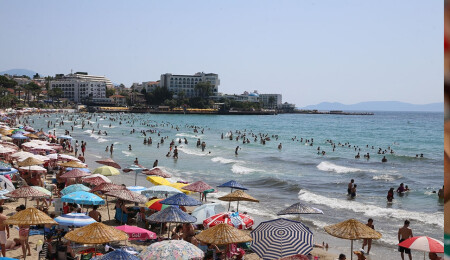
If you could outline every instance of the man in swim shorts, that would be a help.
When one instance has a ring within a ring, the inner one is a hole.
[[[404,225],[404,226],[399,229],[398,233],[398,237],[399,243],[400,243],[409,238],[413,237],[412,231],[409,227],[410,222],[408,221],[410,220],[405,220]],[[404,253],[408,254],[410,260],[412,260],[412,257],[410,249],[403,247],[399,246],[399,247],[398,251],[401,252],[401,256],[402,260],[404,260]]]

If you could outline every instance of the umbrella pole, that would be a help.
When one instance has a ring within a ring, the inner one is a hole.
[[[228,211],[230,211],[231,201],[229,201],[229,204]],[[232,193],[233,192],[233,188],[231,188],[231,192],[229,193]]]
[[[25,196],[25,207],[26,209],[27,202],[27,198]]]
[[[109,206],[107,194],[105,197],[106,201],[108,214],[109,220],[112,220],[110,219],[110,215]]]
[[[162,231],[163,227],[162,229],[163,225],[163,224],[161,221],[160,228],[160,236],[162,235]]]
[[[135,172],[135,186],[137,186],[137,176],[138,172],[136,170]]]
[[[240,212],[238,211],[239,205],[239,200],[237,203],[237,208],[236,212]]]
[[[353,240],[351,240],[351,250],[350,254],[351,256],[351,260],[353,260]]]

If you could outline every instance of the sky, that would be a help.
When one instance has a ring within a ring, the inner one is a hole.
[[[220,74],[219,92],[233,94],[256,90],[260,93],[282,93],[284,102],[294,103],[299,107],[325,102],[338,102],[350,104],[366,101],[400,101],[418,104],[443,102],[443,1],[401,0],[397,1],[383,0],[362,1],[358,0],[291,0],[268,1],[264,0],[228,1],[197,0],[123,1],[110,0],[50,1],[21,1],[8,0],[0,2],[0,71],[19,68],[33,70],[44,75],[84,71],[94,75],[104,75],[113,82],[129,86],[134,82],[157,81],[162,73],[191,74],[202,71]]]

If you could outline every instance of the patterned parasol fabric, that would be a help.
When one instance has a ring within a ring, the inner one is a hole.
[[[73,169],[69,171],[60,176],[60,178],[77,178],[89,176],[92,174],[87,172],[86,172],[79,169]]]
[[[29,157],[22,161],[19,161],[18,164],[20,166],[27,166],[40,165],[44,164],[44,161],[36,159],[37,158],[31,157]]]
[[[189,206],[195,206],[203,204],[199,201],[183,193],[179,193],[179,194],[174,195],[160,202],[162,204],[170,205]]]
[[[243,243],[251,241],[252,239],[247,233],[239,230],[235,228],[223,223],[215,226],[209,229],[203,231],[199,234],[195,236],[198,240],[204,243],[219,245],[223,245],[239,243]]]
[[[378,232],[364,224],[354,219],[350,219],[345,221],[332,225],[324,227],[325,231],[329,234],[335,237],[346,239],[354,240],[359,239],[379,239],[383,236]]]
[[[424,252],[443,253],[444,253],[444,246],[443,242],[440,241],[430,237],[424,236],[417,236],[415,237],[409,238],[398,244],[399,246],[407,248]]]
[[[144,170],[142,173],[146,175],[161,176],[159,177],[167,178],[171,178],[172,176],[168,173],[159,168],[156,167],[148,170]]]
[[[87,183],[94,186],[99,186],[99,185],[107,182],[103,179],[99,177],[95,177],[91,178],[83,178],[82,181],[83,183]]]
[[[20,188],[19,188],[12,191],[4,195],[7,197],[14,198],[27,198],[32,197],[30,198],[41,197],[45,197],[48,195],[30,186],[25,186]]]
[[[303,223],[287,219],[282,218],[263,222],[251,232],[252,241],[251,246],[252,250],[258,254],[258,256],[264,259],[277,259],[297,255],[306,255],[312,251],[314,243],[313,238],[313,233]]]
[[[121,169],[121,166],[113,160],[110,158],[106,159],[96,161],[97,163],[102,164],[104,165],[113,167],[117,169]]]
[[[124,232],[113,227],[100,223],[96,222],[91,224],[67,233],[64,237],[67,240],[81,244],[102,244],[111,242],[116,241],[122,241],[128,239],[128,235]]]
[[[121,249],[118,249],[101,256],[97,256],[97,257],[90,259],[93,260],[141,260],[141,258],[137,256],[135,256]]]
[[[53,220],[53,219],[43,212],[35,208],[28,208],[26,209],[18,212],[12,216],[5,220],[5,224],[12,225],[33,225],[54,224],[58,224],[57,222]]]
[[[144,260],[155,260],[159,259],[164,260],[201,260],[204,256],[204,252],[194,245],[190,243],[183,240],[168,240],[154,243],[141,252],[140,257]]]
[[[198,181],[183,187],[182,189],[195,192],[205,192],[203,191],[214,189],[213,187],[202,181]]]
[[[122,189],[120,190],[113,190],[106,193],[105,194],[105,195],[115,197],[122,200],[138,203],[143,203],[147,202],[147,198],[146,197],[135,192],[133,192],[127,189]]]
[[[218,186],[216,187],[225,187],[235,189],[243,190],[247,190],[249,189],[245,187],[241,184],[233,180],[229,181]]]
[[[95,187],[90,191],[93,192],[107,192],[117,190],[123,190],[127,188],[125,186],[111,183],[103,183]],[[85,178],[84,180],[86,180]]]

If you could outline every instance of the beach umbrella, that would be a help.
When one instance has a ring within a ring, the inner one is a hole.
[[[156,211],[161,211],[161,210],[166,208],[170,206],[170,205],[161,204],[160,201],[162,201],[162,199],[154,199],[145,203],[145,206]]]
[[[398,244],[399,246],[415,250],[424,252],[424,260],[425,258],[425,252],[440,253],[444,253],[444,246],[443,242],[433,238],[425,236],[415,236],[417,237],[413,237],[409,238]]]
[[[157,235],[153,232],[146,229],[140,228],[135,226],[123,225],[121,226],[114,227],[128,234],[129,238],[128,240],[148,240],[157,239]]]
[[[18,172],[18,170],[13,168],[12,168],[8,171],[0,171],[0,175],[4,176],[5,175],[13,174]]]
[[[83,183],[87,183],[94,186],[97,186],[101,184],[106,183],[105,180],[99,177],[94,177],[92,178],[83,178],[82,181]]]
[[[157,167],[154,168],[150,169],[148,169],[143,171],[143,174],[147,175],[160,176],[158,177],[168,178],[173,177],[170,174]]]
[[[30,186],[25,186],[20,188],[19,188],[12,191],[4,195],[7,197],[12,198],[25,198],[25,207],[27,203],[27,198],[40,198],[45,197],[48,195]]]
[[[23,135],[24,134],[18,133],[16,133],[11,136],[12,139],[23,140],[28,139],[28,137]]]
[[[190,194],[192,192],[182,189],[189,184],[186,183],[176,182],[177,183],[172,183],[168,184],[168,186],[173,187],[177,189],[186,194]]]
[[[33,188],[41,192],[46,194],[47,197],[53,196],[52,195],[51,191],[48,190],[43,187],[39,186],[30,186]]]
[[[29,138],[36,139],[40,138],[39,137],[32,133],[28,133],[30,134],[23,134]]]
[[[65,226],[69,226],[82,227],[96,222],[94,219],[88,216],[84,213],[68,213],[70,214],[66,214],[56,217],[54,220],[60,225]]]
[[[89,178],[93,178],[98,177],[102,179],[107,183],[111,183],[111,180],[107,177],[100,174],[92,174],[92,175],[84,177],[83,176],[83,181],[89,179]]]
[[[141,194],[147,196],[147,197],[151,197],[156,196],[156,197],[161,196],[166,196],[178,194],[178,193],[182,193],[181,191],[173,187],[165,185],[157,185],[159,186],[154,186],[149,188],[144,191],[141,192]]]
[[[106,193],[104,194],[106,195],[115,197],[119,199],[131,202],[140,203],[144,203],[148,200],[147,199],[146,197],[135,192],[133,192],[127,189],[122,189],[118,190],[113,190]]]
[[[231,193],[217,199],[224,201],[229,201],[229,202],[233,201],[237,201],[237,210],[235,211],[238,211],[239,203],[240,201],[259,202],[259,201],[248,194],[241,190],[238,190]]]
[[[66,154],[59,154],[57,157],[58,160],[74,161],[80,162],[81,161],[77,158],[73,156]]]
[[[0,149],[0,154],[4,154],[13,153],[17,151],[18,150],[8,147],[1,146]]]
[[[163,177],[155,176],[148,176],[146,179],[155,185],[165,185],[170,186],[171,182],[170,182],[164,178]]]
[[[15,187],[11,181],[11,180],[2,175],[0,175],[0,190],[12,191],[15,190]]]
[[[200,195],[200,200],[202,192],[209,190],[210,191],[214,191],[214,188],[206,183],[202,181],[198,181],[182,187],[183,191],[184,190],[195,192],[198,192]]]
[[[14,140],[10,137],[6,136],[3,136],[2,135],[1,140],[6,141],[11,141]]]
[[[62,202],[71,203],[77,203],[83,205],[101,205],[105,204],[105,201],[101,198],[95,194],[84,191],[77,191],[63,196],[62,195],[61,200]]]
[[[20,158],[26,158],[34,156],[34,154],[29,152],[21,151],[19,152],[17,152],[11,155],[10,156],[10,157],[15,159]]]
[[[103,255],[92,258],[92,260],[141,260],[141,258],[137,256],[135,256],[121,249],[118,249]]]
[[[83,171],[77,168],[69,171],[60,176],[60,178],[77,178],[89,176],[91,175],[90,173]]]
[[[127,186],[126,188],[131,191],[134,192],[141,194],[141,192],[147,190],[147,188],[142,186]]]
[[[71,140],[74,139],[70,136],[66,135],[63,135],[56,138],[61,139]]]
[[[103,244],[116,241],[122,241],[128,239],[128,235],[124,232],[113,227],[97,222],[88,225],[74,230],[67,233],[64,237],[67,240],[81,244]]]
[[[17,129],[13,129],[12,132],[13,134],[17,133],[21,132],[19,133],[24,133],[27,131],[24,129],[21,128]]]
[[[66,187],[60,191],[60,192],[63,196],[74,192],[80,191],[84,191],[89,192],[91,189],[86,186],[82,184],[73,184],[71,185]]]
[[[149,246],[138,255],[144,260],[153,260],[157,259],[172,260],[202,260],[204,256],[204,252],[196,246],[190,243],[183,240],[167,240],[155,243],[154,243]]]
[[[179,193],[161,201],[159,202],[162,204],[170,205],[189,206],[197,206],[202,204],[201,202],[183,193]]]
[[[90,191],[93,192],[101,192],[105,193],[111,191],[118,190],[122,190],[126,189],[126,186],[122,185],[120,185],[112,183],[103,183],[95,187]]]
[[[219,224],[224,223],[239,229],[248,229],[252,227],[254,223],[254,219],[251,216],[237,212],[224,212],[217,214],[210,217],[206,219],[202,222],[205,228],[209,228]]]
[[[0,260],[18,260],[14,258],[4,257],[0,257]]]
[[[227,182],[217,186],[218,187],[225,187],[233,189],[246,190],[248,190],[249,189],[245,187],[241,184],[233,180],[231,180]]]
[[[106,176],[110,176],[119,175],[120,173],[116,168],[109,166],[102,166],[97,168],[96,168],[93,173],[96,174],[100,174]]]
[[[237,229],[226,224],[222,223],[215,226],[209,229],[203,231],[195,236],[198,240],[204,243],[210,244],[221,245],[235,244],[240,243],[245,243],[250,241],[253,239],[245,232]]]
[[[135,173],[135,187],[137,184],[137,177],[138,173],[140,173],[146,168],[144,168],[139,165],[132,165],[126,169],[122,170],[125,172],[134,171]]]
[[[92,173],[91,172],[89,168],[78,168],[74,167],[76,168],[69,167],[65,167],[66,172],[76,169],[77,169],[84,172],[88,173]],[[86,178],[92,176],[93,174],[86,176]]]
[[[328,234],[329,234],[335,237],[351,240],[351,253],[353,250],[353,240],[364,239],[379,239],[383,236],[378,232],[364,224],[354,219],[350,219],[333,225],[323,227]],[[351,260],[353,257],[352,252],[351,254]]]
[[[34,157],[29,157],[24,160],[18,162],[18,165],[23,167],[36,165],[40,165],[44,164],[44,161],[39,160]]]
[[[153,222],[164,223],[192,223],[198,220],[194,217],[182,211],[179,207],[174,206],[170,206],[158,212],[147,217],[148,220]]]
[[[220,204],[216,203],[212,203],[210,204],[204,204],[200,206],[197,207],[193,210],[191,215],[197,217],[197,221],[193,224],[202,224],[204,220],[221,212],[225,212],[225,208]]]
[[[6,199],[10,199],[8,197],[4,196],[4,195],[10,191],[6,190],[0,190],[0,199],[5,200]]]
[[[46,214],[43,212],[35,208],[27,208],[25,209],[20,211],[16,213],[12,216],[5,220],[5,224],[10,225],[35,225],[54,224],[54,225],[58,224],[58,223]]]
[[[268,221],[260,223],[251,233],[252,240],[251,245],[252,250],[258,254],[258,256],[264,259],[277,259],[297,255],[308,255],[313,249],[314,244],[313,237],[313,233],[304,224],[300,222],[282,218]]]
[[[41,166],[35,165],[30,165],[32,166],[27,166],[19,167],[19,170],[27,172],[42,173],[46,173],[47,171],[47,169]]]
[[[84,164],[80,162],[74,161],[67,161],[69,162],[60,163],[59,166],[63,167],[80,168],[86,168],[88,167]]]
[[[96,161],[97,163],[102,164],[104,165],[113,167],[117,169],[121,169],[120,165],[110,158],[106,159],[104,159]]]
[[[303,204],[299,202],[300,203],[296,203],[281,211],[276,214],[278,215],[299,214],[323,214],[323,211],[319,209]]]

